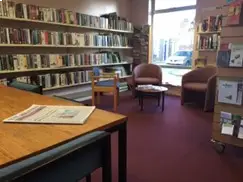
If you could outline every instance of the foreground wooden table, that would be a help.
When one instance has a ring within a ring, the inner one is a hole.
[[[54,148],[83,135],[98,130],[105,130],[111,132],[118,131],[119,136],[118,140],[119,152],[119,182],[126,182],[126,154],[127,150],[126,145],[126,125],[127,117],[122,115],[109,112],[98,109],[95,110],[84,125],[60,125],[30,124],[11,124],[3,123],[2,120],[24,110],[33,104],[54,105],[79,105],[81,104],[72,102],[31,93],[0,85],[0,91],[1,95],[0,100],[0,106],[1,110],[0,115],[0,169],[14,163],[48,150],[49,149]]]

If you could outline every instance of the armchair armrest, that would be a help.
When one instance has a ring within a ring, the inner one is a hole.
[[[208,79],[207,86],[208,84],[208,90],[214,90],[215,92],[216,86],[216,77],[217,79],[216,74],[212,76]]]

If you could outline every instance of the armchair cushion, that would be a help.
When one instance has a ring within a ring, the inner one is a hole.
[[[160,82],[160,80],[156,78],[148,77],[138,77],[140,78],[135,78],[136,85],[137,84],[159,84]]]
[[[98,81],[96,84],[96,86],[108,87],[112,87],[114,84],[114,80],[107,80],[103,81]],[[117,87],[119,88],[119,84],[120,85],[118,81],[117,83]]]
[[[190,90],[198,91],[203,92],[205,92],[207,89],[207,83],[203,83],[191,82],[187,82],[189,83],[185,83],[183,86],[183,88]]]

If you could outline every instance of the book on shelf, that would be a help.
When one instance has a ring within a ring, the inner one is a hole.
[[[197,32],[210,32],[221,31],[222,27],[222,20],[223,16],[222,15],[218,15],[216,16],[209,16],[208,18],[204,19],[203,20],[197,27]]]
[[[228,26],[233,25],[242,25],[243,23],[243,19],[242,2],[240,1],[237,1],[230,3],[228,10],[227,19],[226,23]]]
[[[116,12],[111,13],[102,15],[101,16],[102,18],[106,18],[108,23],[108,28],[112,29],[125,30],[129,30],[133,31],[133,27],[131,23],[127,21],[123,18],[118,16]]]
[[[43,30],[35,30],[14,28],[0,27],[0,44],[22,44],[45,45],[60,45],[87,46],[102,46],[106,47],[108,46],[113,47],[111,46],[118,47],[128,47],[129,45],[129,41],[127,36],[115,34],[109,33],[111,34],[88,33],[84,33],[62,32],[58,32]]]
[[[77,66],[81,66],[92,65],[92,66],[106,64],[111,64],[122,63],[122,61],[119,56],[118,58],[119,53],[115,53],[106,52],[102,53],[93,53],[71,54],[20,54],[4,55],[0,55],[0,74],[2,70],[3,71],[13,71],[24,70],[33,69],[52,68],[73,67]],[[117,56],[115,60],[113,54],[114,54]]]
[[[218,83],[218,101],[219,103],[223,103],[237,105],[242,105],[243,85],[243,81],[241,80],[237,80],[233,81],[225,80],[220,79]]]
[[[230,43],[228,44],[223,45],[225,46],[220,46],[222,47],[220,51],[218,51],[217,60],[217,65],[221,67],[243,67],[243,44],[236,44]]]
[[[2,0],[0,3],[0,16],[3,16],[11,18],[21,18],[27,20],[36,20],[46,22],[51,22],[58,23],[75,25],[105,29],[114,29],[128,31],[133,31],[133,27],[131,23],[122,18],[117,16],[116,13],[111,13],[106,15],[100,16],[96,16],[84,14],[77,12],[72,11],[62,8],[60,9],[44,7],[36,5],[31,4],[17,3],[13,1],[6,0]]]
[[[213,50],[217,50],[219,45],[220,45],[220,36],[217,34],[212,34],[208,36],[206,35],[198,35],[197,45],[197,49],[200,50],[208,50],[206,49]]]
[[[31,76],[27,76],[17,77],[16,80],[17,81],[32,84],[39,85],[43,87],[44,89],[47,88],[57,87],[68,86],[76,85],[84,83],[89,83],[91,80],[90,76],[92,71],[88,70],[89,71],[81,71],[62,73],[54,73],[38,75],[36,78],[32,78]]]
[[[217,61],[217,66],[220,67],[229,67],[229,64],[231,55],[231,51],[229,50],[219,50],[217,54],[216,63]]]

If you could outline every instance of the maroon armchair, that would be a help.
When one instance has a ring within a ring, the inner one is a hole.
[[[134,71],[133,69],[132,79],[133,87],[132,85],[133,93],[134,97],[135,95],[135,89],[137,85],[143,85],[148,84],[157,85],[161,85],[162,83],[162,71],[160,66],[153,64],[147,64],[143,63],[135,67]]]
[[[215,95],[216,87],[216,80],[217,68],[213,66],[208,66],[206,67],[193,70],[186,74],[182,77],[181,96],[181,105],[182,105],[187,102],[191,102],[195,101],[194,99],[199,96],[197,96],[195,98],[195,94],[200,92],[205,94],[204,107],[204,111],[209,111],[213,110],[214,106]]]

